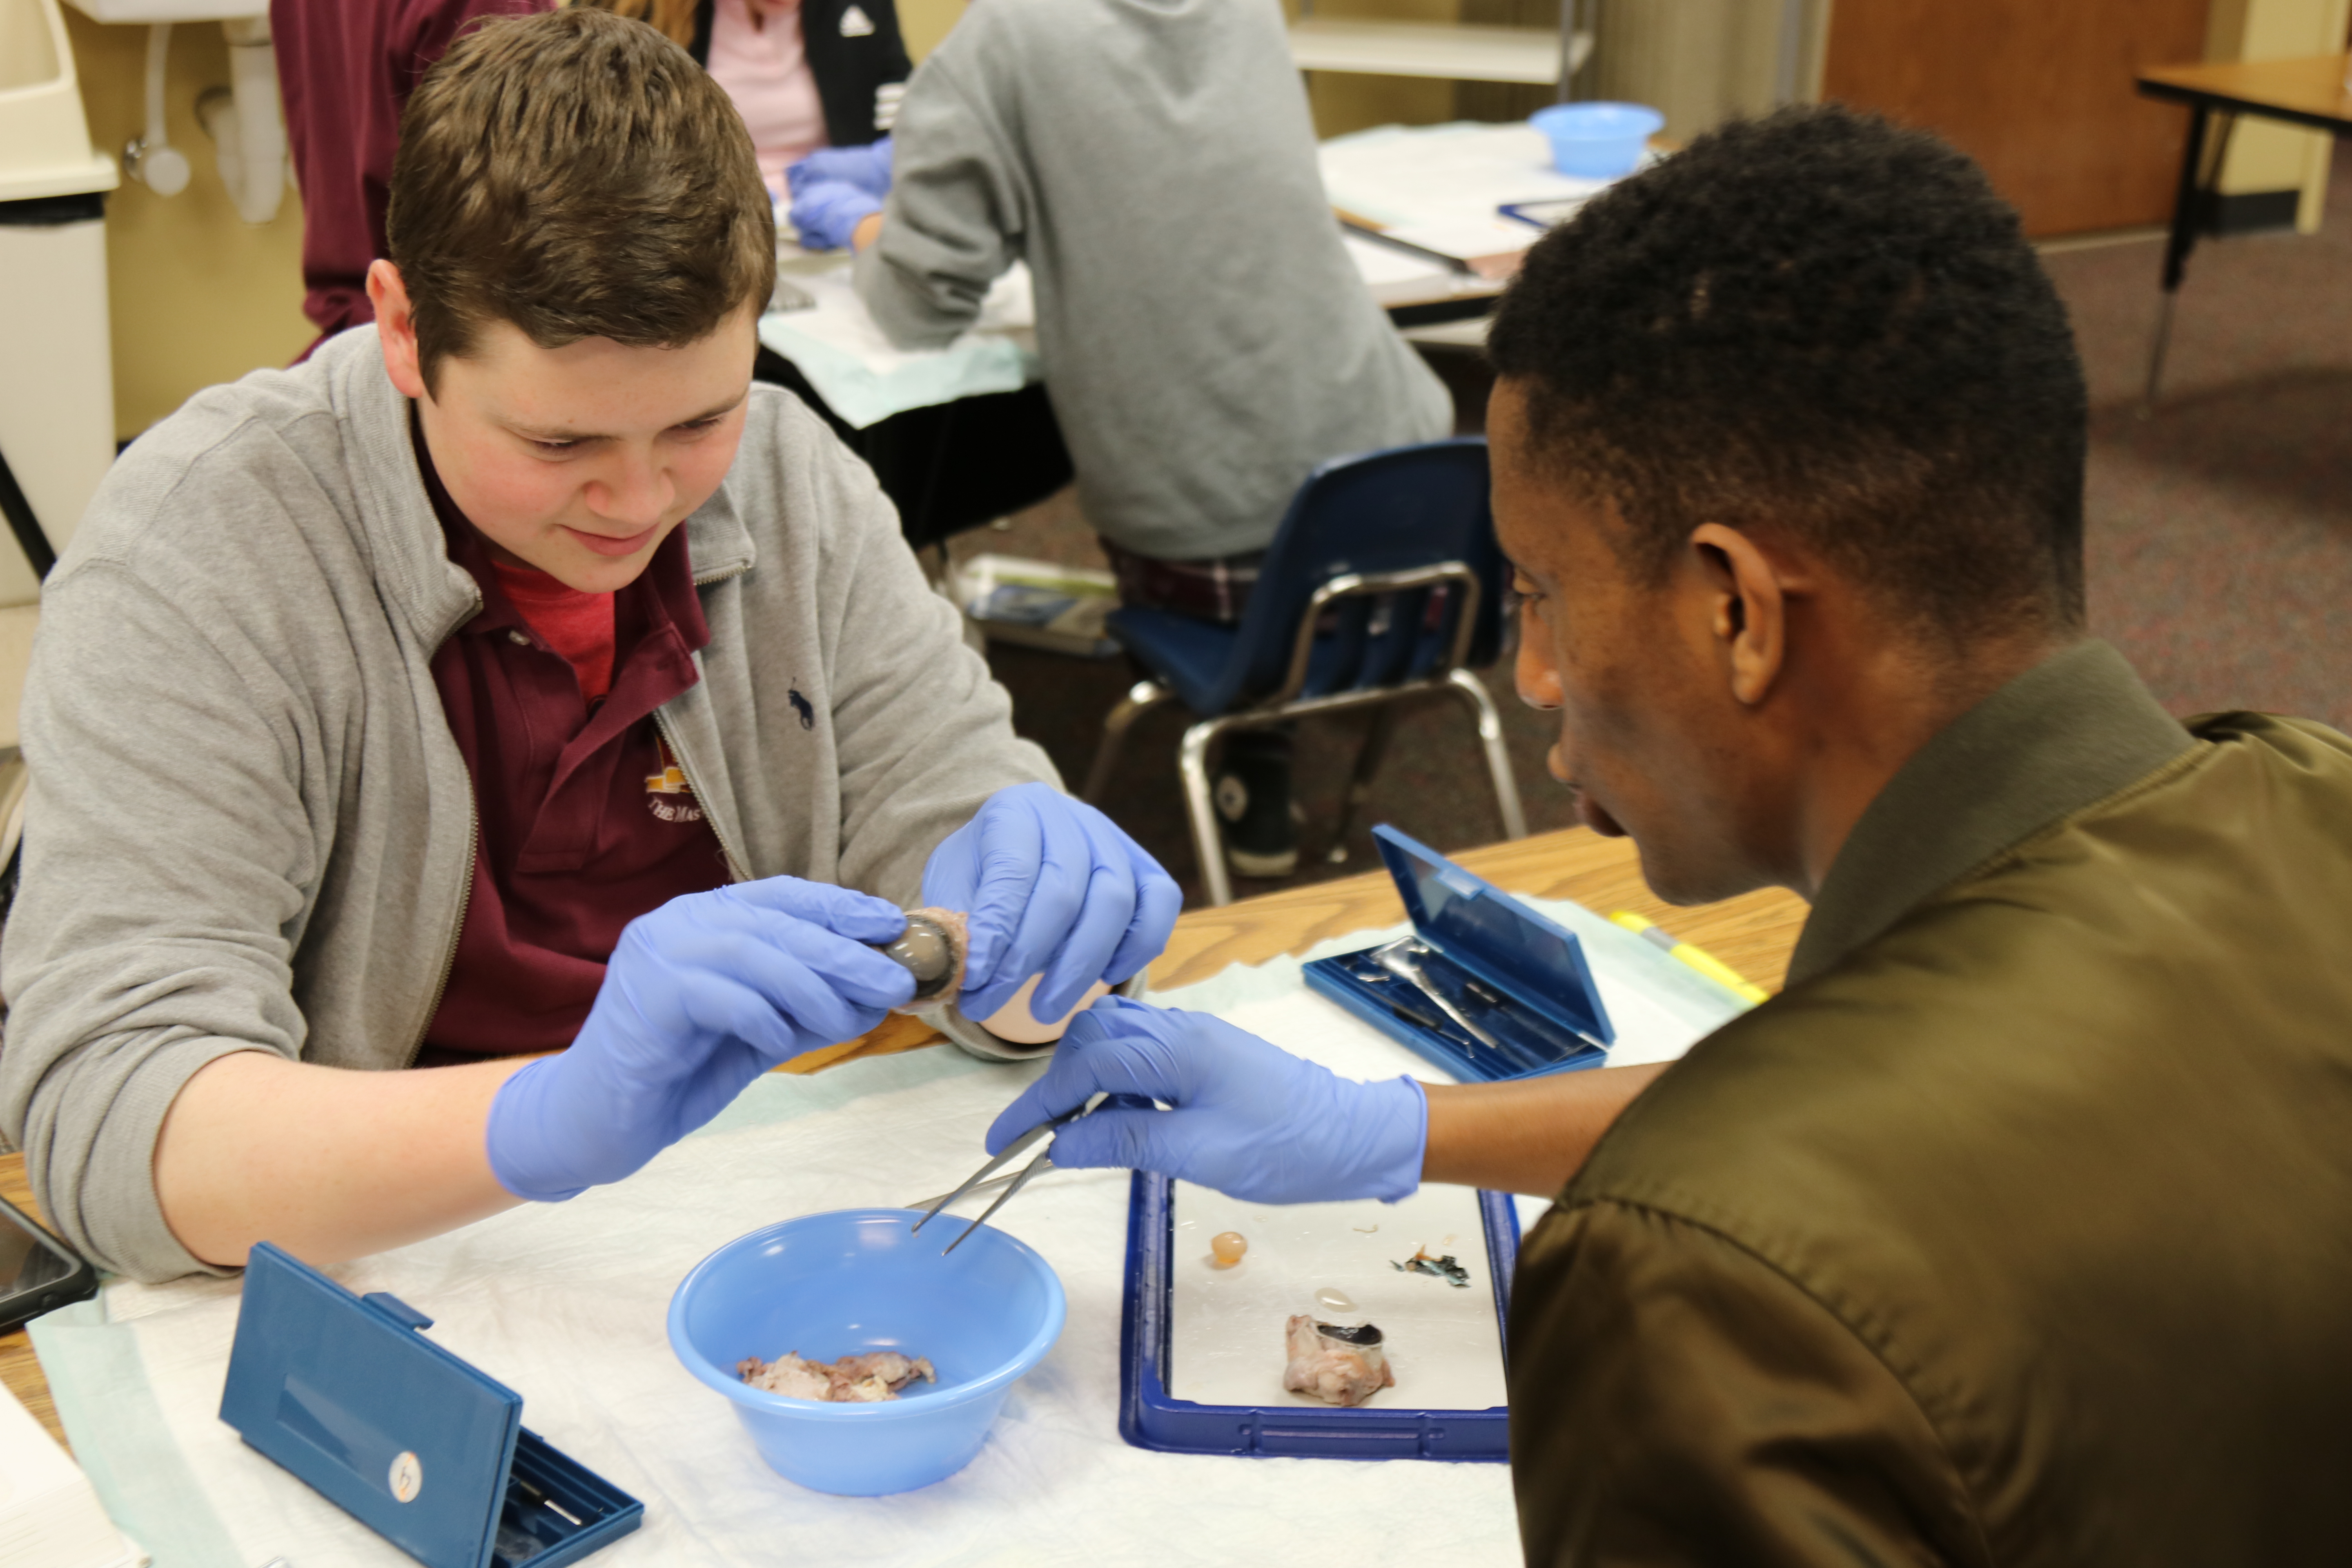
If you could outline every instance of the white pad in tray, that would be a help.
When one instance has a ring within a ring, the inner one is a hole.
[[[1329,1407],[1283,1388],[1286,1318],[1302,1311],[1328,1321],[1370,1321],[1383,1330],[1386,1355],[1397,1383],[1368,1400],[1366,1408],[1485,1410],[1507,1404],[1506,1378],[1491,1265],[1476,1192],[1463,1187],[1428,1186],[1394,1205],[1373,1201],[1293,1205],[1246,1204],[1210,1190],[1179,1182],[1172,1195],[1169,1393],[1173,1398],[1212,1405]],[[1422,1247],[1433,1257],[1450,1253],[1470,1275],[1468,1287],[1392,1267]],[[1212,1264],[1209,1238],[1223,1231],[1239,1232],[1250,1244],[1241,1262],[1222,1270]],[[1315,1293],[1325,1287],[1341,1291],[1355,1303],[1351,1315],[1318,1307]]]

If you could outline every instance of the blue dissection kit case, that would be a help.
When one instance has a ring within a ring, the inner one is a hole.
[[[1302,967],[1306,984],[1465,1081],[1495,1081],[1600,1066],[1615,1034],[1577,937],[1503,891],[1385,824],[1373,836],[1402,897],[1415,933],[1398,942],[1308,963]]]
[[[1139,1171],[1132,1177],[1121,1351],[1120,1431],[1129,1444],[1156,1451],[1257,1457],[1507,1462],[1507,1406],[1465,1410],[1327,1406],[1280,1402],[1259,1406],[1213,1405],[1175,1399],[1168,1394],[1173,1213],[1171,1178]],[[1481,1191],[1478,1200],[1490,1261],[1498,1328],[1507,1355],[1507,1315],[1518,1238],[1516,1210],[1508,1195]]]
[[[386,1292],[360,1297],[267,1242],[252,1249],[220,1415],[251,1445],[430,1568],[550,1568],[575,1562],[637,1528],[644,1506],[520,1426],[521,1397],[420,1333],[432,1321]]]

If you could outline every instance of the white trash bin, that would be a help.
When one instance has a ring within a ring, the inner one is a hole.
[[[114,425],[102,199],[120,179],[113,160],[92,148],[58,0],[0,0],[0,451],[51,547],[62,550],[114,456]],[[25,552],[0,532],[0,607],[37,602],[38,580]]]

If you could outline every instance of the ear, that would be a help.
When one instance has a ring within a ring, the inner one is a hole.
[[[366,289],[374,310],[383,358],[389,376],[397,390],[406,398],[429,400],[430,394],[423,376],[412,307],[401,275],[395,264],[382,258],[372,261],[366,276]]]
[[[1717,646],[1734,699],[1748,708],[1759,704],[1774,686],[1788,658],[1789,601],[1802,589],[1747,532],[1712,522],[1694,530],[1689,543],[1709,595],[1709,631]]]

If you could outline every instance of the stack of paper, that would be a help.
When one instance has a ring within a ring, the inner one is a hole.
[[[1374,300],[1384,306],[1446,300],[1455,292],[1454,279],[1462,274],[1444,263],[1352,234],[1342,234],[1343,244]]]
[[[150,1561],[115,1529],[81,1470],[12,1394],[0,1387],[0,1563],[10,1568],[135,1568]]]
[[[1502,214],[1505,205],[1580,203],[1612,182],[1562,174],[1552,167],[1549,142],[1530,124],[1456,123],[1427,127],[1385,126],[1323,142],[1318,154],[1328,199],[1340,213],[1396,240],[1463,261],[1484,278],[1507,277],[1543,230]]]

